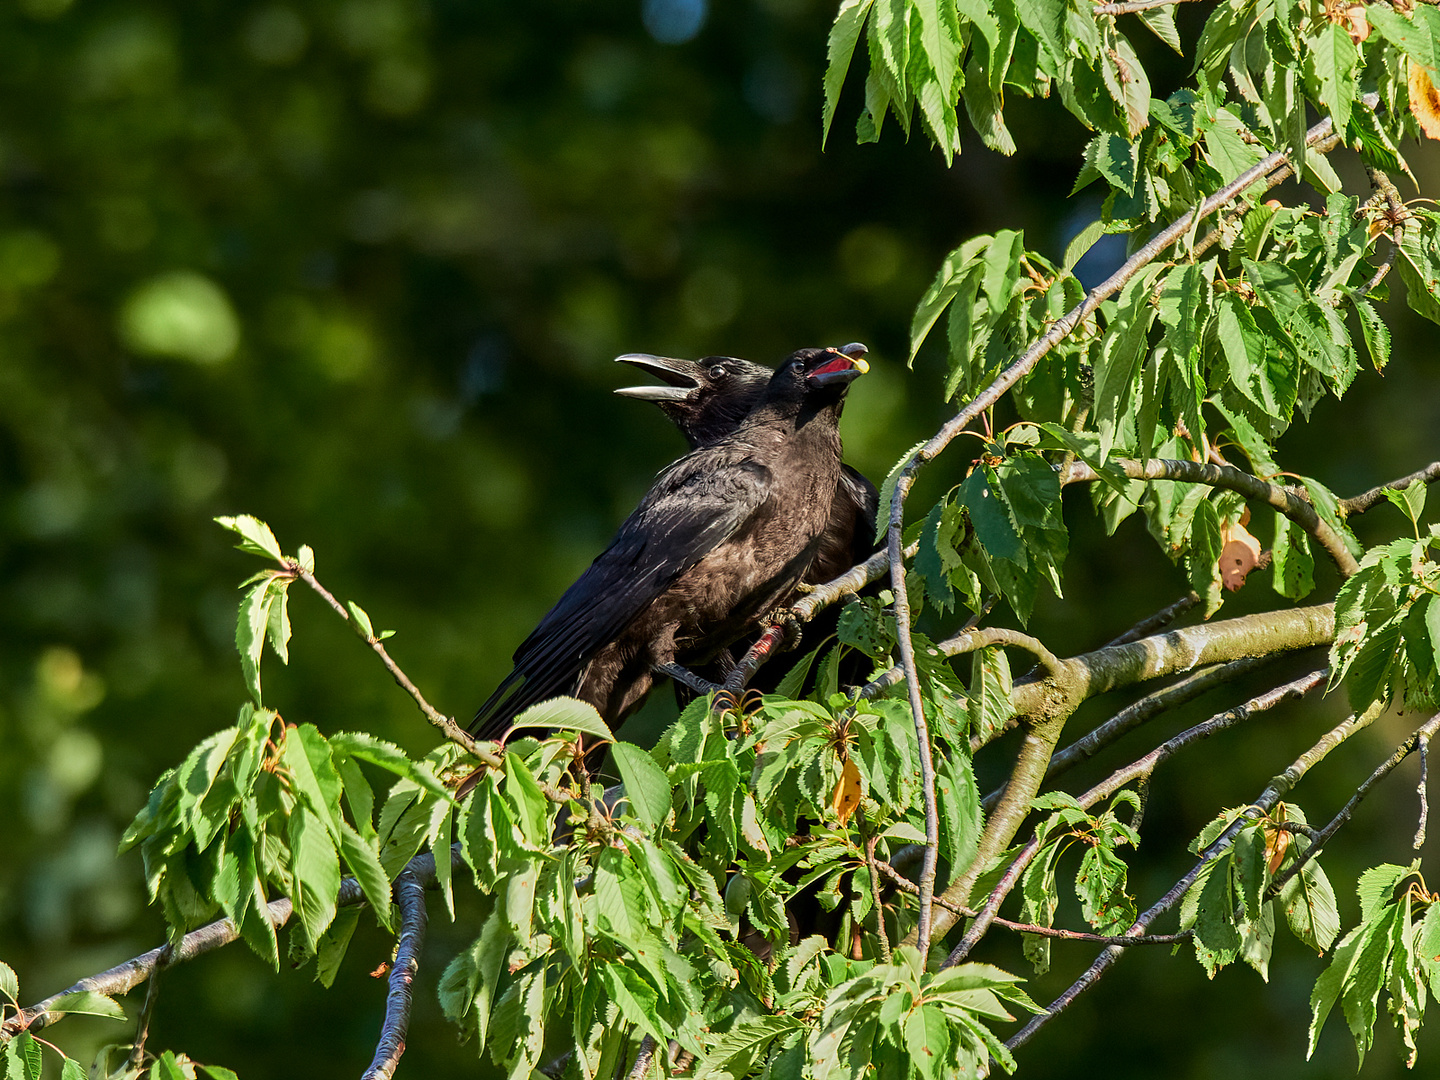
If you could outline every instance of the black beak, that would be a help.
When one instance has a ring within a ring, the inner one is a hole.
[[[858,356],[846,351],[855,348],[855,344],[838,349],[827,350],[831,357],[820,364],[806,376],[807,383],[813,387],[829,387],[846,385],[868,371],[869,364],[863,359],[863,350]]]
[[[701,385],[695,374],[697,367],[694,362],[641,353],[632,353],[618,356],[615,362],[624,362],[648,371],[667,384],[660,386],[651,385],[621,388],[613,391],[618,395],[640,400],[660,403],[667,402],[684,402]]]

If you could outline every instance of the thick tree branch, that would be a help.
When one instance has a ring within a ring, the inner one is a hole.
[[[1247,498],[1265,502],[1298,524],[1318,542],[1346,577],[1358,570],[1358,563],[1339,534],[1320,517],[1311,502],[1290,490],[1267,482],[1233,467],[1183,460],[1153,459],[1143,462],[1130,459],[1111,458],[1106,465],[1121,470],[1128,478],[1136,480],[1166,480],[1196,483],[1237,492]],[[1066,484],[1100,480],[1100,473],[1083,463],[1075,463],[1065,480]]]
[[[407,868],[398,876],[391,889],[400,915],[400,929],[394,962],[390,972],[385,1017],[374,1058],[361,1080],[388,1080],[393,1075],[403,1053],[411,1014],[414,981],[419,969],[419,958],[424,942],[427,919],[423,882]]]
[[[1196,699],[1216,687],[1229,683],[1263,667],[1275,660],[1275,656],[1262,656],[1244,659],[1208,668],[1190,675],[1167,687],[1141,698],[1054,755],[1047,771],[1046,780],[1051,781],[1129,732],[1172,709]]]
[[[1154,920],[1178,903],[1211,860],[1229,848],[1240,831],[1255,818],[1268,813],[1281,798],[1330,752],[1376,719],[1384,707],[1377,704],[1360,717],[1352,716],[1330,731],[1283,772],[1275,777],[1257,799],[1202,852],[1195,866],[1158,901],[1138,917],[1124,936],[1143,934]],[[1112,946],[1105,949],[1087,971],[1049,1006],[1046,1012],[1034,1018],[1005,1044],[1012,1051],[1029,1041],[1039,1029],[1066,1009],[1082,993],[1093,985],[1126,951]]]

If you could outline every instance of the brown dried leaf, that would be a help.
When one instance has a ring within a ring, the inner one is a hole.
[[[847,759],[844,764],[841,776],[832,794],[831,805],[838,817],[841,825],[846,824],[861,801],[862,789],[860,772],[854,761]]]
[[[1421,130],[1428,138],[1440,140],[1440,98],[1425,68],[1412,60],[1410,64],[1408,87],[1411,110],[1415,117]]]
[[[1268,565],[1270,560],[1268,553],[1262,551],[1259,542],[1243,525],[1248,516],[1248,512],[1241,520],[1222,528],[1221,535],[1224,542],[1218,561],[1218,567],[1223,587],[1228,591],[1237,591],[1244,583],[1249,573],[1256,568]]]
[[[1284,860],[1292,839],[1292,834],[1286,830],[1277,829],[1267,832],[1266,843],[1266,853],[1268,870],[1271,877],[1275,876]]]

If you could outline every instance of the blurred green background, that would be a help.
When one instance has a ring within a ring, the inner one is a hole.
[[[831,5],[815,0],[482,3],[478,0],[15,0],[0,7],[0,842],[0,948],[31,1000],[159,942],[163,923],[145,904],[138,856],[114,857],[118,837],[157,775],[207,733],[230,722],[244,694],[233,646],[234,586],[255,569],[210,517],[248,511],[270,522],[286,549],[312,544],[321,581],[397,632],[391,651],[440,709],[465,718],[506,671],[513,647],[594,554],[681,442],[655,410],[610,395],[635,375],[610,363],[618,352],[729,353],[773,363],[798,346],[866,341],[875,367],[855,388],[843,425],[849,460],[875,478],[950,411],[938,399],[939,355],[904,369],[909,313],[945,251],[973,233],[1015,226],[1052,259],[1097,207],[1092,193],[1066,201],[1086,135],[1055,103],[1010,102],[1019,155],[1004,160],[971,139],[951,169],[919,137],[857,148],[849,134],[859,102],[852,85],[822,154],[819,85]],[[1314,1063],[1303,1062],[1306,998],[1320,963],[1286,939],[1268,989],[1249,970],[1227,970],[1210,986],[1194,961],[1154,952],[1129,960],[1020,1056],[1026,1076],[1337,1077],[1354,1075],[1353,1052],[1335,1017]],[[389,955],[381,934],[360,932],[334,991],[322,992],[307,971],[272,973],[239,946],[168,973],[151,1043],[235,1068],[243,1076],[356,1076],[372,1054],[385,987],[364,974]],[[1347,494],[1440,457],[1440,381],[1425,328],[1401,312],[1392,372],[1363,376],[1343,408],[1328,402],[1284,444],[1282,462]],[[1188,864],[1182,847],[1219,806],[1243,803],[1338,715],[1334,702],[1294,707],[1197,753],[1157,779],[1134,881],[1148,903]],[[296,591],[291,667],[266,660],[266,697],[289,721],[372,731],[423,754],[432,732],[368,654],[316,598]],[[1042,602],[1033,624],[1058,651],[1091,648],[1179,594],[1183,580],[1133,520],[1105,539],[1074,492],[1067,602]],[[490,1072],[439,1017],[432,988],[450,955],[474,933],[463,898],[456,927],[434,906],[421,997],[402,1071],[411,1076]],[[1415,771],[1409,768],[1366,806],[1331,861],[1348,921],[1356,907],[1345,873],[1409,855]],[[1403,717],[1366,736],[1355,760],[1326,765],[1300,796],[1313,818],[1331,813],[1405,727]],[[83,1059],[129,1031],[83,1017],[54,1028],[55,1041]],[[1031,987],[1047,1001],[1092,954],[1057,944],[1056,972]],[[959,481],[965,464],[960,446],[918,485],[917,500]],[[1145,55],[1159,94],[1180,83],[1186,66],[1155,48]],[[1387,1030],[1362,1075],[1401,1075]],[[1243,612],[1275,602],[1259,583],[1226,605]],[[1021,971],[1018,947],[1003,940],[986,957]],[[1366,526],[1392,536],[1399,516],[1382,508]],[[1433,1031],[1422,1046],[1421,1071],[1440,1060]],[[1087,264],[1092,281],[1118,254],[1112,249]]]

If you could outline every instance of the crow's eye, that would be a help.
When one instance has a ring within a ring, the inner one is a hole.
[[[710,368],[708,374],[711,380],[720,380],[729,374],[722,365],[717,365]]]

